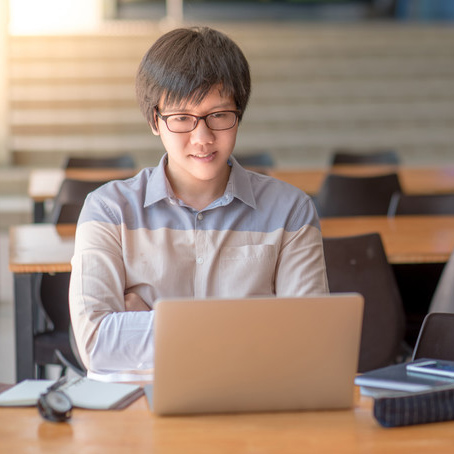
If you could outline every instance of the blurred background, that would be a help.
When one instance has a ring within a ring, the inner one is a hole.
[[[454,2],[450,0],[258,0],[252,1],[174,0],[0,0],[0,336],[0,381],[9,381],[14,352],[8,339],[12,336],[12,279],[8,269],[8,226],[32,221],[32,204],[27,194],[29,172],[35,168],[60,167],[69,155],[96,156],[130,153],[139,167],[156,165],[163,152],[159,139],[152,135],[137,106],[134,89],[135,72],[144,53],[162,32],[179,25],[209,25],[227,33],[240,45],[250,62],[253,82],[252,98],[240,129],[236,155],[265,150],[271,155],[277,167],[318,167],[327,165],[333,149],[395,149],[405,165],[441,165],[454,162]]]

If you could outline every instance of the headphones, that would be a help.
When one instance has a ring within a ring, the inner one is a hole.
[[[47,389],[45,393],[40,394],[37,404],[38,410],[41,416],[48,421],[57,422],[66,422],[71,418],[72,414],[73,405],[69,397],[62,391],[56,389],[63,384],[58,382]]]

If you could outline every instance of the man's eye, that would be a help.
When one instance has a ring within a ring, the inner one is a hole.
[[[227,113],[225,112],[216,112],[211,114],[210,113],[210,117],[214,119],[221,119],[225,117],[226,117]]]
[[[180,116],[173,116],[171,117],[172,121],[181,122],[187,122],[191,121],[192,117],[183,115],[178,115]]]

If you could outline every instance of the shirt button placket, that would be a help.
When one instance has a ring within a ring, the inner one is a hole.
[[[198,242],[197,240],[196,245],[196,262],[198,265],[202,265],[204,263],[204,259],[202,255],[201,254],[203,250],[203,245]],[[196,233],[198,240],[201,236],[200,233],[199,224],[204,218],[204,214],[201,212],[199,212],[196,217],[197,221],[196,222],[196,229],[197,233]]]
[[[205,258],[204,259],[205,245],[205,238],[203,230],[200,226],[204,218],[204,214],[200,212],[195,215],[195,264],[194,283],[194,290],[195,296],[201,296],[205,293],[204,286],[205,288],[204,281],[205,283],[204,274],[205,271],[203,266]]]

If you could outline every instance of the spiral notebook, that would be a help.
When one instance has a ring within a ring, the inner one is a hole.
[[[137,385],[121,383],[108,383],[92,380],[85,377],[78,377],[70,380],[58,389],[68,395],[75,407],[98,410],[119,409],[124,408],[144,394],[141,386]],[[53,380],[25,380],[0,394],[0,406],[32,406],[36,405],[40,394],[46,392],[47,388],[56,382]]]

